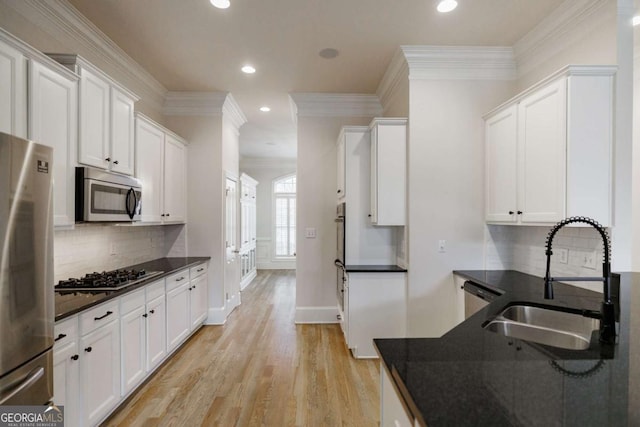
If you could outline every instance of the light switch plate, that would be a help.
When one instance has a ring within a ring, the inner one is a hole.
[[[593,269],[593,270],[597,269],[597,254],[596,250],[591,252],[586,252],[584,256],[584,261],[583,266],[584,268]]]
[[[315,228],[310,227],[305,229],[305,237],[308,238],[316,238],[316,228]]]
[[[567,264],[568,262],[568,249],[559,248],[554,250],[553,249],[554,255],[557,255],[557,261],[560,263]]]

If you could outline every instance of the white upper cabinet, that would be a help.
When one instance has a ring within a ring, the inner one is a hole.
[[[142,222],[184,223],[186,219],[186,142],[166,129],[141,114],[137,114],[135,127],[136,153],[135,159],[136,167],[136,177],[141,180],[143,189]]]
[[[51,57],[80,75],[80,116],[78,162],[87,165],[129,175],[134,175],[134,104],[139,98],[82,58],[76,55],[50,54]]]
[[[337,149],[337,197],[338,201],[342,201],[346,196],[346,188],[345,181],[346,173],[345,169],[346,165],[346,161],[345,157],[346,155],[344,138],[338,138]]]
[[[11,134],[23,138],[27,137],[27,61],[24,55],[16,49],[0,40],[0,132]]]
[[[492,223],[507,223],[529,225],[553,223],[570,216],[588,216],[606,226],[611,225],[611,155],[613,135],[613,99],[615,66],[569,66],[522,93],[485,117],[486,178],[486,221]]]
[[[399,226],[404,226],[406,221],[406,182],[407,178],[406,155],[407,136],[406,132],[407,118],[376,118],[370,123],[371,135],[371,220],[374,225]]]
[[[53,167],[54,197],[54,226],[70,226],[75,224],[75,194],[74,190],[75,172],[75,153],[77,141],[77,77],[64,69],[56,70],[32,60],[29,64],[29,93],[28,97],[29,115],[28,138],[34,141],[54,148]]]

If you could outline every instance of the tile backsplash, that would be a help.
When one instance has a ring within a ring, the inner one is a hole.
[[[538,276],[544,277],[546,266],[545,246],[547,235],[553,226],[522,226],[488,225],[485,240],[485,269],[511,269]],[[553,276],[598,276],[602,275],[603,248],[601,239],[597,231],[589,227],[565,227],[558,232],[554,238],[551,271]],[[602,284],[598,282],[572,282],[577,286],[598,291],[602,291]],[[585,259],[591,256],[596,253],[595,269],[585,267]],[[560,262],[560,249],[567,249],[567,263]]]
[[[119,226],[111,224],[77,224],[73,230],[56,230],[54,236],[54,274],[55,282],[72,277],[78,277],[93,271],[111,270],[167,256],[184,256],[184,225],[145,226]]]

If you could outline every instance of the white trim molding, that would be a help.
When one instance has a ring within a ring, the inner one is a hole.
[[[160,111],[167,89],[96,26],[84,16],[66,0],[22,0],[4,2],[8,6],[47,33],[54,37],[58,37],[61,33],[79,43],[92,55],[91,61],[98,59],[109,64],[130,80],[138,84],[143,91],[143,97],[146,102]]]
[[[615,7],[610,6],[611,2],[604,0],[572,0],[563,2],[559,7],[546,17],[528,33],[515,43],[513,47],[519,77],[525,75],[547,60],[583,38],[593,31],[594,25],[612,16],[605,10],[608,5],[615,14]]]
[[[337,306],[321,306],[319,307],[296,307],[295,320],[295,324],[328,324],[339,323],[338,317],[339,313]]]
[[[229,118],[234,127],[239,130],[241,126],[247,122],[247,118],[234,98],[231,93],[228,93],[222,106],[222,111],[224,116]]]
[[[409,76],[409,67],[404,54],[403,50],[400,46],[394,54],[390,63],[376,91],[376,93],[382,105],[387,105],[394,96],[403,81],[407,81]]]
[[[293,104],[292,111],[297,112],[297,117],[372,117],[381,115],[383,112],[382,106],[377,96],[369,94],[349,94],[327,93],[290,93],[289,96]]]
[[[516,66],[512,47],[474,46],[401,46],[401,50],[408,65],[409,73],[409,79],[434,80],[516,80]],[[398,68],[397,64],[391,64]]]
[[[166,93],[164,101],[163,114],[167,116],[221,116],[223,111],[223,107],[229,92],[204,92],[182,91],[170,91]]]

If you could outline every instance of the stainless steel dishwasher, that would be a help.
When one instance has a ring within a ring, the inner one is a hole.
[[[465,311],[465,319],[468,318],[483,308],[500,295],[497,293],[482,287],[471,281],[466,281],[463,286],[465,293],[464,297]]]

